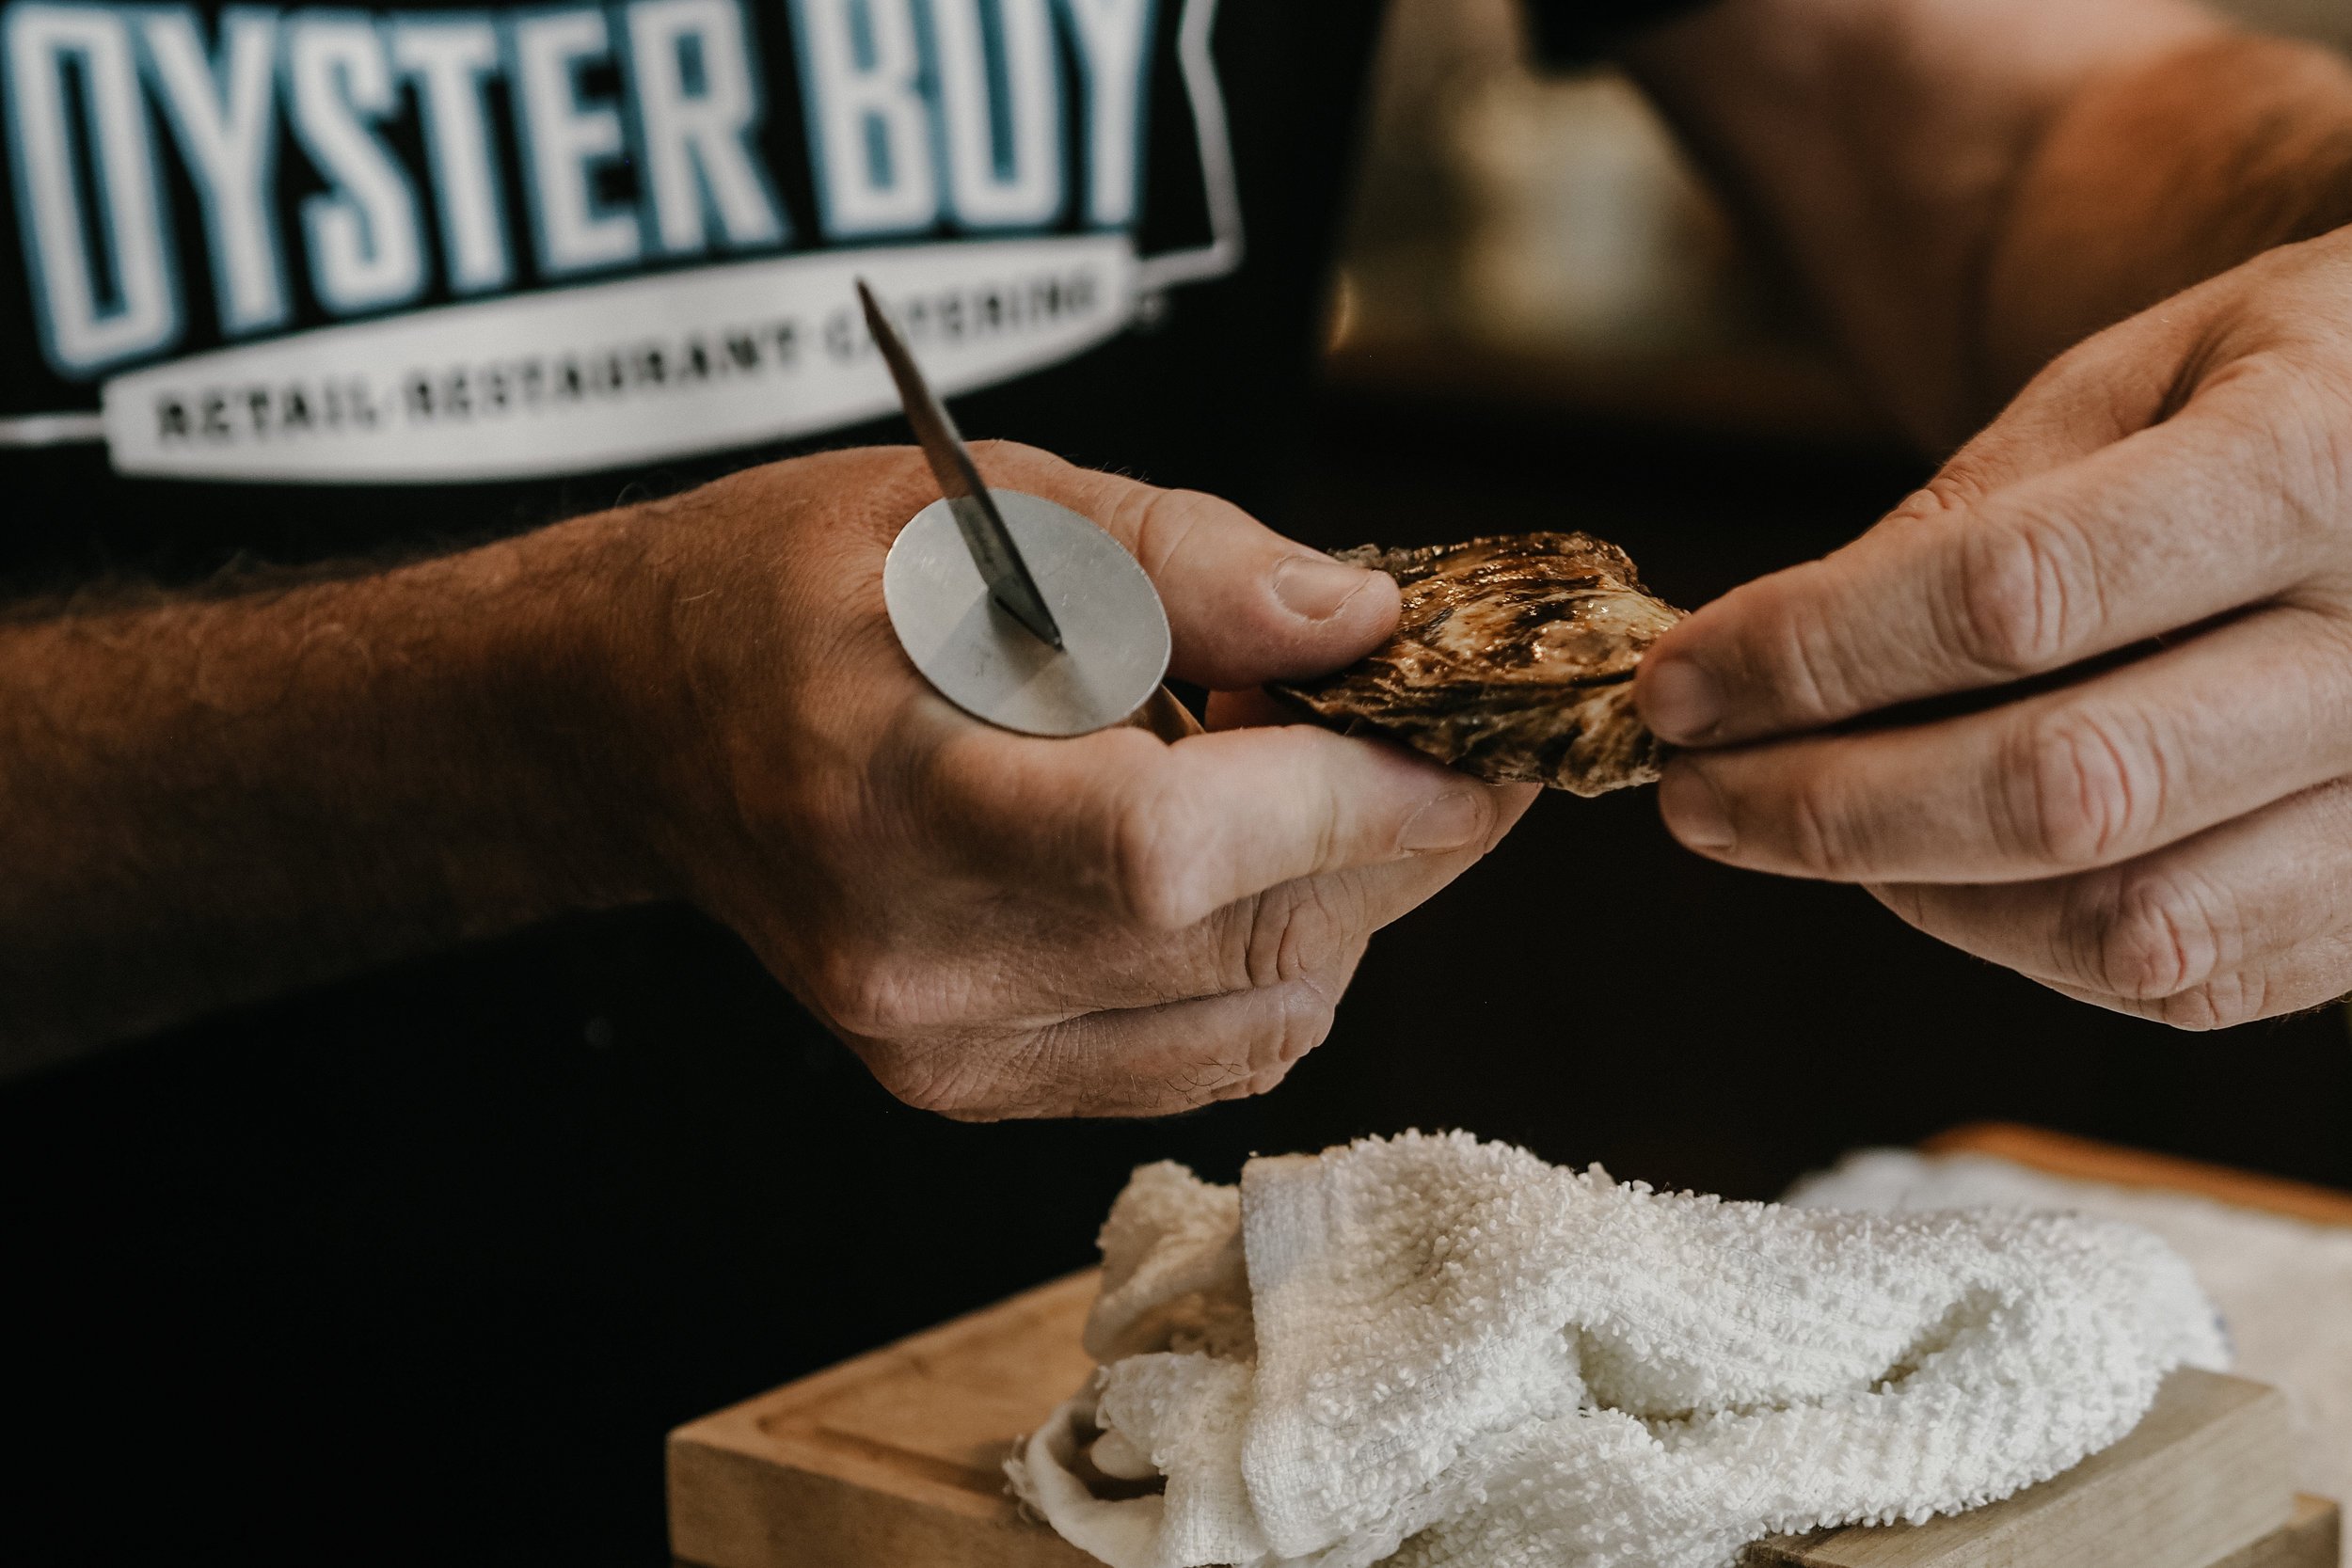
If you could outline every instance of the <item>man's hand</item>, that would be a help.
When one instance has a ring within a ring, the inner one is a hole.
[[[930,690],[898,645],[882,605],[881,568],[897,530],[937,491],[914,451],[866,449],[771,465],[689,492],[371,577],[0,617],[0,1066],[24,1065],[106,1037],[578,910],[686,897],[731,925],[898,1095],[956,1117],[1161,1113],[1266,1088],[1322,1037],[1368,937],[1454,877],[1505,832],[1531,792],[1487,788],[1405,752],[1301,726],[1240,729],[1168,744],[1136,728],[1064,740],[1015,736],[970,720]],[[1364,653],[1394,626],[1395,585],[1277,537],[1226,503],[1078,469],[1035,451],[982,447],[993,481],[1053,498],[1096,519],[1136,553],[1168,604],[1177,675],[1223,690],[1335,668]]]
[[[1457,876],[1508,830],[1533,791],[1486,787],[1406,752],[1301,726],[1226,730],[1169,744],[1132,727],[1069,740],[1017,736],[968,719],[930,690],[898,649],[882,608],[881,564],[898,528],[936,491],[914,451],[867,449],[755,469],[612,522],[648,538],[647,574],[666,602],[667,637],[625,657],[677,678],[650,684],[634,726],[664,742],[659,856],[677,868],[688,895],[743,933],[771,968],[906,1101],[959,1117],[1169,1112],[1265,1090],[1322,1037],[1370,935]],[[1041,494],[1091,516],[1135,551],[1161,591],[1173,626],[1175,675],[1222,691],[1334,668],[1362,655],[1394,626],[1395,585],[1280,539],[1223,501],[1082,470],[1027,448],[982,445],[978,457],[993,484]]]
[[[1847,549],[1734,591],[1667,635],[1641,672],[1637,700],[1661,736],[1694,749],[1672,762],[1661,790],[1666,822],[1689,847],[1740,866],[1863,883],[1913,925],[2072,995],[2188,1027],[2217,1027],[2312,1006],[2352,990],[2352,230],[2268,253],[2083,342],[2053,364],[1923,492]],[[1900,705],[1967,691],[1990,694],[1966,713],[1903,711]]]

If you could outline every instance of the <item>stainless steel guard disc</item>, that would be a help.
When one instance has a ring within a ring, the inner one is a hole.
[[[1158,689],[1170,657],[1170,634],[1165,610],[1147,574],[1120,543],[1083,515],[1042,498],[1012,490],[994,490],[999,511],[1064,637],[1059,652],[1035,637],[992,599],[945,499],[922,509],[904,526],[887,557],[883,581],[887,610],[899,641],[914,665],[942,694],[970,715],[1011,731],[1052,737],[1083,735],[1121,722]]]

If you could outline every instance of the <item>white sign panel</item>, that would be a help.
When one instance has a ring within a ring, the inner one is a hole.
[[[1136,262],[1129,236],[1111,233],[980,243],[967,241],[799,255],[459,305],[322,329],[172,361],[116,377],[103,388],[103,421],[114,466],[123,473],[213,479],[381,483],[517,479],[606,468],[833,429],[896,409],[895,392],[859,317],[852,279],[865,277],[903,328],[929,378],[946,394],[987,386],[1071,356],[1121,330],[1136,309]]]

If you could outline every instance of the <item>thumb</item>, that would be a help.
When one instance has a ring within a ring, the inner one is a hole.
[[[991,483],[1031,491],[1080,512],[1112,533],[1135,555],[1156,585],[1168,615],[1173,641],[1171,674],[1213,689],[1237,690],[1273,680],[1301,678],[1337,669],[1367,654],[1394,630],[1400,610],[1397,587],[1387,575],[1346,564],[1276,533],[1230,502],[1198,492],[1162,489],[1122,476],[1083,469],[1030,449],[986,443],[975,451]]]

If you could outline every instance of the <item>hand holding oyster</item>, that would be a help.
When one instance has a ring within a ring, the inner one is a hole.
[[[1647,594],[1625,551],[1581,532],[1540,532],[1391,551],[1369,546],[1334,553],[1339,560],[1387,572],[1398,581],[1404,602],[1399,626],[1391,640],[1357,664],[1327,676],[1268,688],[1330,728],[1399,741],[1491,783],[1534,782],[1586,797],[1658,779],[1660,744],[1640,719],[1632,702],[1632,678],[1646,649],[1685,613]]]

